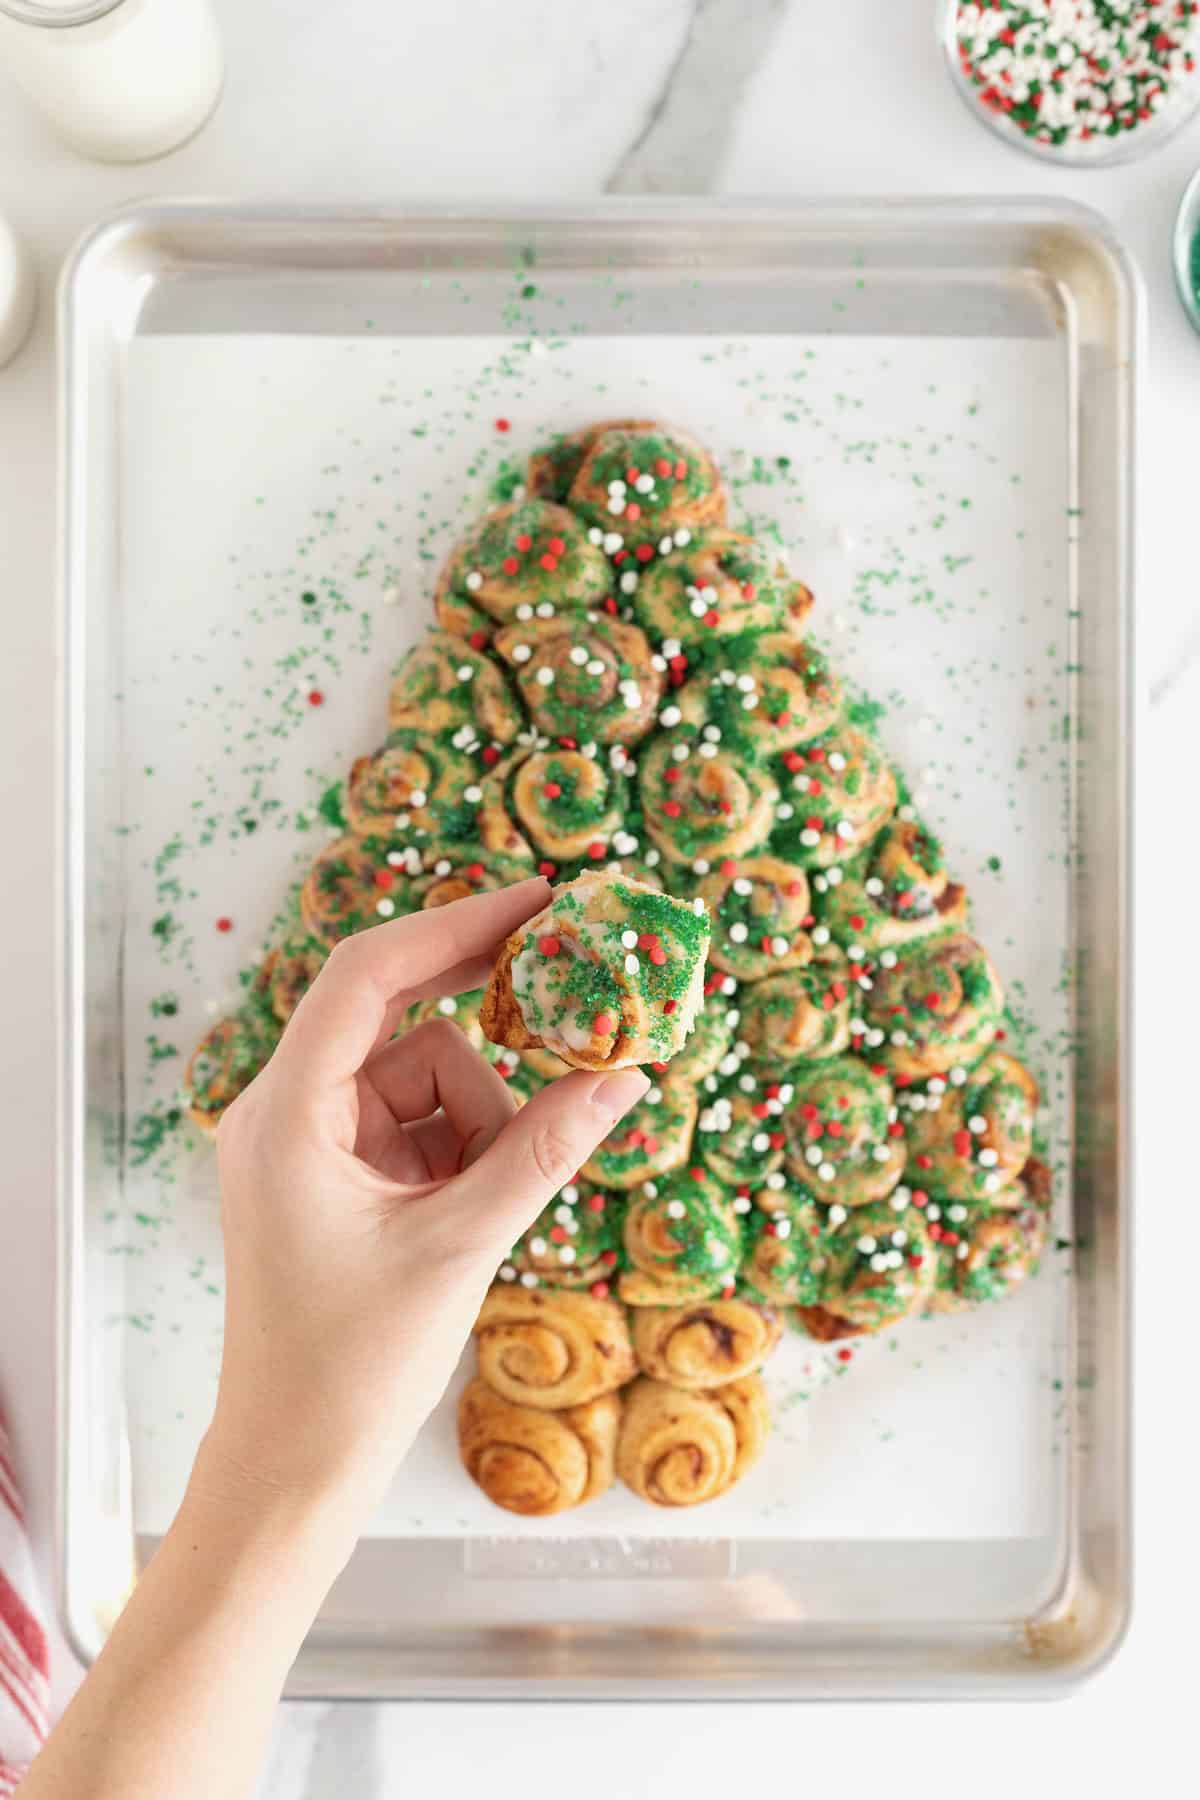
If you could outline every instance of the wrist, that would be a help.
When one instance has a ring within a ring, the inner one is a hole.
[[[200,1445],[175,1525],[193,1533],[201,1544],[220,1541],[223,1553],[253,1557],[275,1554],[287,1562],[310,1563],[316,1576],[326,1572],[331,1581],[349,1558],[373,1496],[365,1496],[350,1471],[314,1470],[301,1476],[274,1470],[266,1459],[244,1456],[223,1434],[220,1420],[215,1420]]]

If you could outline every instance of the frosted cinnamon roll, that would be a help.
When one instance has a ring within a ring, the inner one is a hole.
[[[624,1226],[624,1245],[628,1267],[620,1274],[618,1292],[629,1306],[670,1306],[711,1297],[732,1295],[742,1250],[739,1224],[730,1193],[697,1164],[654,1182],[648,1182],[631,1199]]]
[[[686,547],[648,564],[640,576],[633,601],[636,618],[655,641],[671,640],[710,651],[720,640],[781,631],[793,616],[803,616],[812,600],[806,587],[791,578],[784,564],[743,533],[712,528],[692,537]]]
[[[458,1410],[459,1451],[465,1470],[491,1501],[509,1511],[526,1516],[549,1516],[578,1506],[607,1490],[614,1481],[616,1437],[622,1409],[617,1394],[606,1394],[585,1404],[553,1413],[510,1402],[492,1390],[484,1380],[475,1377],[461,1394]]]
[[[808,881],[802,868],[766,854],[739,858],[727,857],[700,879],[696,891],[705,900],[713,927],[710,957],[714,965],[749,983],[778,971],[803,967],[814,952],[807,928],[812,922]]]
[[[534,752],[520,765],[512,782],[512,805],[518,827],[544,856],[559,862],[588,858],[597,862],[607,857],[611,842],[622,826],[621,788],[606,764],[577,750],[560,749]]]
[[[855,991],[849,965],[842,954],[825,950],[805,967],[770,976],[748,987],[740,999],[740,1037],[749,1045],[752,1061],[769,1066],[785,1065],[800,1061],[816,1061],[841,1054],[849,1047],[852,998]]]
[[[642,435],[657,430],[653,420],[620,419],[602,421],[572,432],[560,434],[530,456],[526,471],[526,490],[529,496],[566,504],[572,484],[588,451],[597,438],[610,430]]]
[[[318,857],[304,880],[300,894],[300,917],[305,932],[327,951],[343,938],[411,909],[413,903],[408,894],[409,879],[400,852],[390,852],[388,839],[352,834],[333,841]],[[393,854],[401,859],[394,865],[388,858]]]
[[[1020,1205],[1023,1197],[1016,1181],[1030,1157],[1039,1096],[1037,1084],[1028,1069],[1013,1056],[994,1048],[968,1070],[961,1068],[931,1079],[921,1088],[904,1089],[897,1095],[908,1143],[908,1174],[914,1184],[951,1199],[984,1201],[993,1206]]]
[[[601,531],[603,546],[613,558],[645,548],[661,556],[686,545],[699,529],[725,523],[726,497],[714,459],[701,445],[675,427],[658,426],[643,430],[617,425],[600,431],[591,441],[570,486],[567,505],[594,531]]]
[[[670,1058],[686,1039],[700,1001],[708,942],[708,919],[689,904],[615,877],[590,872],[555,890],[550,905],[510,936],[502,950],[486,992],[480,1019],[487,1037],[516,1050],[547,1048],[574,1067],[608,1070]]]
[[[616,1451],[616,1471],[622,1481],[645,1500],[664,1506],[687,1506],[713,1500],[729,1490],[756,1463],[765,1448],[770,1429],[770,1413],[761,1377],[752,1375],[710,1390],[690,1390],[642,1376],[627,1391]]]
[[[499,1283],[488,1292],[474,1327],[480,1374],[496,1392],[512,1402],[550,1411],[581,1404],[620,1387],[633,1376],[636,1367],[623,1308],[615,1300],[565,1288]]]
[[[806,747],[786,751],[773,762],[781,797],[780,814],[770,840],[770,852],[788,861],[823,871],[852,859],[876,835],[895,810],[897,795],[895,777],[877,745],[855,727],[843,725]],[[827,891],[825,882],[814,882],[818,892]]]
[[[884,952],[863,1009],[866,1021],[883,1038],[873,1052],[897,1080],[916,1081],[974,1064],[991,1045],[1000,1026],[1004,995],[996,972],[983,946],[963,933],[911,945],[899,952]]]
[[[665,682],[661,659],[637,627],[602,615],[566,616],[514,625],[497,632],[494,649],[513,670],[517,686],[536,728],[568,748],[586,742],[604,745],[633,744],[653,727]]]
[[[937,1249],[937,1281],[928,1303],[932,1312],[958,1311],[982,1302],[1003,1299],[1025,1280],[1037,1273],[1047,1240],[1051,1199],[1049,1170],[1038,1159],[1030,1159],[1018,1182],[1012,1184],[1017,1203],[997,1211],[988,1206],[941,1200],[932,1209],[939,1216],[927,1226]]]
[[[821,920],[841,943],[874,952],[894,948],[965,925],[968,911],[966,889],[949,881],[943,866],[941,845],[935,837],[914,821],[892,820],[871,846],[863,866],[846,872],[841,883],[826,890],[818,908]]]
[[[760,1189],[745,1217],[745,1255],[740,1279],[742,1288],[750,1296],[773,1306],[805,1306],[819,1303],[825,1263],[824,1246],[825,1225],[820,1209],[801,1189]]]
[[[825,1241],[826,1262],[819,1305],[797,1307],[794,1317],[806,1334],[822,1342],[871,1333],[894,1325],[925,1306],[937,1280],[937,1257],[924,1216],[915,1206],[898,1210],[889,1203],[873,1203],[832,1222]]]
[[[452,553],[438,578],[434,606],[441,629],[483,648],[496,625],[527,618],[582,611],[600,604],[612,589],[612,572],[603,551],[589,541],[585,526],[567,508],[535,498],[496,507],[471,528]]]
[[[536,1277],[536,1283],[565,1288],[586,1288],[596,1298],[606,1298],[615,1279],[622,1238],[625,1204],[623,1196],[606,1192],[583,1180],[567,1184],[517,1243],[499,1273],[503,1282],[522,1276]]]
[[[770,1358],[782,1335],[782,1319],[774,1309],[736,1297],[711,1299],[671,1308],[646,1307],[635,1309],[631,1318],[632,1341],[640,1370],[646,1375],[685,1389],[711,1389],[758,1372]]]
[[[510,687],[502,667],[461,638],[444,631],[431,631],[409,650],[394,672],[389,702],[389,727],[392,732],[413,733],[426,740],[454,737],[455,746],[470,756],[482,747],[511,744],[524,724],[521,705]]]
[[[899,1183],[905,1166],[906,1145],[891,1085],[885,1076],[854,1057],[840,1056],[797,1067],[791,1076],[782,1120],[788,1172],[826,1204],[854,1208],[885,1198]]]
[[[651,1088],[645,1098],[628,1111],[583,1165],[583,1174],[591,1181],[625,1192],[682,1166],[688,1158],[698,1111],[698,1100],[692,1085],[672,1080]]]
[[[779,791],[773,776],[764,768],[742,761],[712,740],[690,741],[686,732],[675,734],[676,712],[667,706],[660,716],[666,729],[652,740],[639,762],[639,789],[646,830],[661,854],[674,864],[685,864],[701,873],[723,860],[745,856],[765,843],[772,828]]]

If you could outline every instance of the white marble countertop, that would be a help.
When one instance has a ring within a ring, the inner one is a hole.
[[[1159,703],[1142,740],[1142,770],[1159,755],[1173,779],[1143,777],[1142,864],[1171,845],[1172,883],[1142,881],[1148,917],[1142,989],[1171,995],[1149,1020],[1156,1033],[1188,1018],[1196,980],[1182,957],[1177,898],[1194,890],[1195,839],[1183,816],[1200,698],[1200,614],[1195,543],[1200,351],[1170,285],[1170,228],[1180,189],[1200,158],[1200,121],[1148,162],[1108,172],[1061,174],[1000,145],[969,117],[950,89],[933,37],[933,0],[626,0],[572,8],[544,0],[447,0],[440,6],[398,5],[389,0],[217,0],[228,48],[228,84],[218,115],[192,144],[154,166],[119,169],[84,163],[54,143],[0,76],[0,206],[34,245],[43,289],[35,340],[0,378],[1,745],[11,862],[0,892],[0,940],[7,948],[0,1064],[4,1153],[0,1183],[0,1375],[49,1582],[52,1460],[52,948],[54,716],[52,286],[65,249],[97,215],[131,198],[168,193],[402,204],[406,199],[555,197],[618,190],[783,195],[1064,193],[1104,210],[1135,252],[1147,282],[1150,324],[1141,462],[1140,661]],[[854,1791],[1009,1793],[1069,1771],[1075,1788],[1144,1776],[1148,1733],[1161,1757],[1191,1741],[1187,1680],[1198,1573],[1191,1492],[1176,1465],[1176,1409],[1188,1368],[1188,1305],[1168,1285],[1189,1249],[1162,1214],[1192,1203],[1171,1163],[1189,1070],[1183,1043],[1170,1057],[1144,1052],[1141,1231],[1139,1605],[1130,1640],[1113,1665],[1065,1707],[874,1708],[856,1724],[839,1708],[639,1709],[416,1706],[284,1709],[263,1790],[273,1800],[393,1794],[409,1783],[468,1788],[482,1781],[490,1794],[724,1792],[749,1764],[806,1785],[835,1777]],[[60,1644],[59,1689],[73,1678]]]

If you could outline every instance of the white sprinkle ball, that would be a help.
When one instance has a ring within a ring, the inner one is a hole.
[[[667,1203],[666,1210],[667,1216],[677,1220],[686,1217],[686,1207],[682,1201],[676,1200],[672,1200]]]

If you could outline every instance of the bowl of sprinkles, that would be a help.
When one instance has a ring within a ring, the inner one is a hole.
[[[1177,213],[1174,237],[1173,257],[1176,283],[1182,305],[1194,329],[1200,334],[1200,169],[1196,170],[1185,187]]]
[[[1001,138],[1035,156],[1078,166],[1100,166],[1135,159],[1165,142],[1191,117],[1200,101],[1197,46],[1200,41],[1200,0],[942,0],[941,35],[952,79],[971,110]]]

